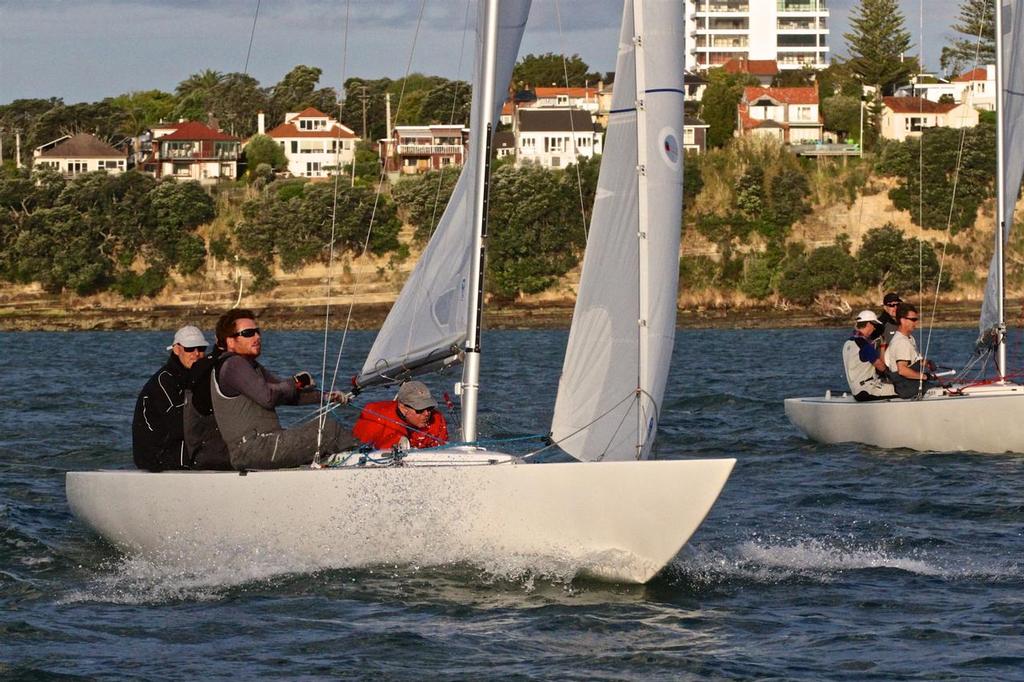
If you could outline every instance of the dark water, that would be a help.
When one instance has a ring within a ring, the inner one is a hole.
[[[658,444],[661,457],[738,457],[736,470],[706,522],[667,571],[643,588],[566,579],[539,567],[529,572],[460,566],[426,569],[399,568],[278,575],[191,575],[121,556],[71,518],[63,492],[65,470],[125,465],[130,459],[130,417],[136,391],[161,361],[167,333],[0,333],[0,677],[31,679],[48,676],[162,679],[284,677],[646,679],[1024,679],[1024,457],[883,451],[854,445],[820,446],[801,439],[784,418],[782,397],[842,387],[838,353],[843,331],[681,331]],[[487,334],[484,402],[491,433],[537,433],[546,431],[565,333],[525,331]],[[266,365],[285,371],[320,368],[322,334],[272,331],[266,335]],[[953,365],[965,359],[972,331],[937,331],[932,355]],[[372,336],[351,336],[340,366],[353,370]]]

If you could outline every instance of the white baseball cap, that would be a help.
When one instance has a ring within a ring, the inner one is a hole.
[[[208,342],[199,328],[192,325],[187,325],[178,329],[174,336],[172,344],[166,348],[170,351],[175,343],[187,348],[191,348],[201,346],[209,346]]]
[[[874,312],[870,310],[864,310],[857,314],[856,321],[858,323],[862,323],[869,322],[877,324],[882,324]]]

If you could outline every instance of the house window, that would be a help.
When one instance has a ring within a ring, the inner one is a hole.
[[[560,167],[560,157],[555,156],[551,158],[551,167]]]
[[[928,127],[927,117],[907,117],[905,120],[905,130],[911,132],[920,132],[924,127]]]
[[[220,164],[220,176],[229,178],[233,177],[232,166],[231,164]]]
[[[73,161],[68,163],[68,172],[72,175],[88,172],[88,163],[84,161]]]
[[[689,145],[695,144],[695,128],[684,128],[684,144]]]
[[[447,157],[447,156],[441,158],[441,165],[442,167],[446,167],[451,166],[453,161],[452,157]]]
[[[298,141],[292,141],[291,144],[291,153],[294,154],[298,154]]]
[[[557,105],[561,106],[565,106],[569,104],[569,99],[568,95],[556,95],[556,101]]]
[[[796,109],[796,120],[801,121],[811,121],[811,106],[797,106]]]
[[[306,171],[305,175],[308,177],[319,176],[321,175],[321,164],[318,162],[306,162]]]

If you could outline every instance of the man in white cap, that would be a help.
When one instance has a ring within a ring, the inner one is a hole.
[[[205,353],[208,343],[201,330],[192,325],[186,325],[176,331],[171,345],[167,347],[171,354],[165,364],[147,381],[137,399],[133,419],[133,460],[138,468],[153,471],[189,468],[188,456],[183,441],[183,409],[189,370]]]
[[[444,417],[436,410],[437,404],[426,385],[418,381],[409,381],[402,384],[394,400],[369,403],[363,409],[353,429],[354,438],[377,449],[388,449],[396,445],[401,445],[404,437],[411,448],[428,448],[445,444],[448,439],[447,427]]]
[[[888,379],[887,367],[872,339],[876,330],[883,325],[872,310],[863,310],[857,315],[853,334],[843,346],[843,362],[851,393],[857,401],[877,400],[896,397],[894,387]]]

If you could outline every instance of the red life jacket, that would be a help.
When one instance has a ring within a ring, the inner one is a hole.
[[[412,448],[427,448],[446,444],[448,437],[446,422],[443,416],[435,409],[430,421],[424,429],[418,430],[404,420],[398,411],[397,401],[380,401],[367,404],[363,409],[353,429],[354,437],[364,443],[370,444],[376,449],[388,449],[397,444],[402,437],[407,437]]]

